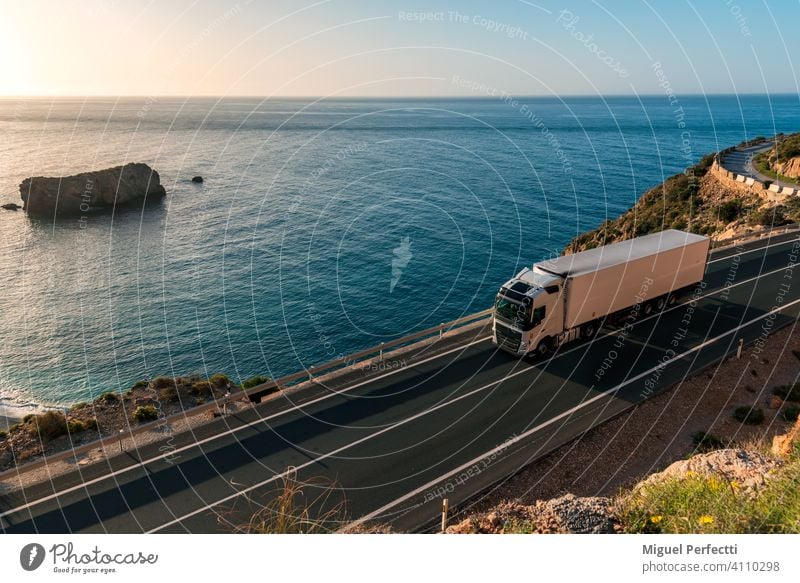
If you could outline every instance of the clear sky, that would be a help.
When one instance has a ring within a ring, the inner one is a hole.
[[[498,0],[478,2],[443,0],[356,1],[339,0],[0,0],[0,95],[107,95],[410,96],[481,95],[494,90],[520,95],[660,94],[668,87],[679,93],[731,93],[798,92],[800,45],[800,0],[693,0],[597,1]]]

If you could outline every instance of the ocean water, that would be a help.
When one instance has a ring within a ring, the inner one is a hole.
[[[642,192],[711,152],[753,137],[800,130],[798,96],[686,96],[671,105],[663,95],[650,97],[409,100],[110,99],[0,100],[0,201],[18,201],[18,185],[26,176],[58,176],[135,161],[148,163],[158,171],[169,195],[162,204],[91,217],[82,225],[75,217],[45,220],[0,210],[0,404],[8,409],[86,401],[104,390],[124,390],[143,376],[225,373],[238,380],[257,374],[275,377],[489,307],[498,286],[518,269],[560,249],[574,236],[626,210]],[[202,186],[189,182],[197,173],[206,179]]]

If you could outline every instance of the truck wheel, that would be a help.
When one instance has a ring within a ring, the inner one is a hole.
[[[646,317],[647,316],[651,315],[653,311],[653,306],[651,302],[646,302],[643,306],[643,313]]]
[[[662,296],[656,300],[656,306],[655,306],[657,311],[663,311],[664,308],[666,304],[666,299]]]
[[[669,295],[667,299],[667,304],[670,308],[671,307],[675,305],[677,301],[675,294],[669,294]]]
[[[536,349],[537,356],[546,356],[550,352],[551,344],[549,339],[544,339],[539,342]]]
[[[597,331],[596,327],[594,322],[588,322],[582,327],[581,332],[582,337],[588,339],[594,337]]]

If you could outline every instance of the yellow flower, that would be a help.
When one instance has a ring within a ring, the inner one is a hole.
[[[741,484],[737,481],[733,481],[731,482],[731,486],[734,490],[738,490],[740,487],[741,489]]]
[[[650,517],[650,522],[653,524],[658,524],[663,520],[663,516],[661,515],[654,515]]]
[[[710,490],[715,491],[715,492],[720,490],[722,486],[721,482],[715,478],[710,478],[707,483]]]
[[[685,477],[688,478],[693,478],[697,476],[697,473],[693,471],[690,470],[685,473]]]
[[[698,523],[701,525],[713,524],[714,520],[713,516],[707,515],[703,515],[698,519]]]

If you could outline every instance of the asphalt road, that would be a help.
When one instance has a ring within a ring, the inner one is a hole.
[[[762,182],[768,181],[780,186],[787,186],[793,188],[798,188],[797,183],[787,179],[776,180],[775,178],[767,176],[755,169],[752,162],[754,156],[773,147],[775,143],[768,143],[766,144],[761,144],[740,150],[735,150],[725,155],[722,165],[724,168],[734,173],[753,178]]]
[[[134,461],[158,457],[161,442],[20,491],[0,495],[0,523],[6,532],[226,532],[245,523],[256,509],[273,502],[288,468],[305,487],[304,494],[313,515],[325,515],[334,529],[340,520],[366,519],[391,524],[397,531],[427,529],[438,517],[443,495],[456,505],[577,436],[734,351],[741,337],[748,343],[762,340],[768,331],[794,323],[800,311],[800,286],[787,268],[800,248],[794,234],[789,242],[763,241],[713,254],[696,300],[640,320],[629,330],[603,329],[594,340],[570,345],[544,361],[518,360],[494,348],[488,337],[405,369],[396,370],[350,391],[299,407],[267,415],[266,405],[214,422],[193,436],[174,438],[165,457],[141,464]]]

